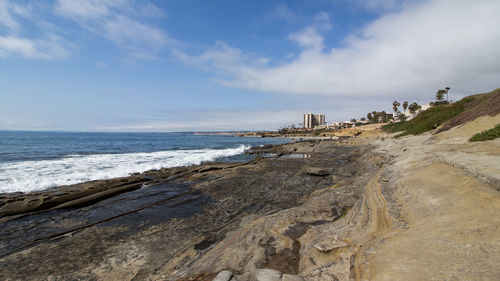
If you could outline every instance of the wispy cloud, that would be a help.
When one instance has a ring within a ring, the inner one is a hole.
[[[127,1],[121,0],[57,0],[55,6],[57,12],[63,16],[71,17],[77,20],[100,19],[100,18],[110,16],[113,8],[119,8],[124,6],[129,3]]]
[[[358,6],[368,10],[375,11],[385,12],[400,9],[405,5],[410,2],[426,1],[424,0],[346,0],[332,0],[335,2],[341,2],[345,3],[346,2],[349,4]]]
[[[267,19],[274,20],[281,20],[289,22],[291,22],[295,21],[298,17],[296,13],[289,8],[289,7],[282,3],[276,5],[267,16]]]
[[[17,17],[24,17],[28,16],[28,10],[16,4],[6,0],[0,0],[0,26],[2,25],[10,31],[17,32],[20,28],[20,24],[16,18]]]
[[[290,34],[288,37],[290,40],[294,41],[302,47],[305,48],[309,48],[316,49],[320,50],[324,48],[323,44],[324,38],[320,34],[315,27],[309,27],[304,29],[299,32]]]
[[[41,28],[47,27],[45,21],[39,19],[33,15],[32,6],[28,4],[26,6],[22,6],[13,1],[4,0],[0,0],[0,31],[2,31],[2,25],[4,28],[2,34],[0,33],[0,57],[18,56],[23,58],[48,60],[59,59],[64,59],[70,56],[70,49],[73,48],[72,44],[52,30],[42,30],[41,34],[34,36],[21,35],[28,32],[23,32],[23,23],[32,21],[37,23]]]
[[[47,58],[47,56],[38,50],[38,48],[35,43],[31,40],[21,38],[11,37],[0,37],[0,55],[4,56],[8,53],[16,53],[22,56],[29,58]]]
[[[71,55],[70,48],[72,48],[72,44],[68,42],[63,38],[55,34],[47,34],[46,36],[40,39],[34,39],[12,36],[0,36],[0,57],[14,56],[18,56],[30,59],[52,60],[57,59],[66,59]]]
[[[109,39],[120,45],[125,44],[125,45],[130,44],[136,46],[144,46],[142,47],[150,46],[155,49],[163,47],[168,42],[168,38],[161,30],[142,23],[125,16],[120,15],[104,22],[103,28]]]
[[[83,28],[107,39],[113,42],[120,48],[127,52],[130,58],[140,59],[144,58],[149,59],[155,57],[155,51],[175,43],[163,30],[148,23],[149,20],[163,17],[163,13],[154,5],[150,3],[139,5],[133,1],[125,0],[57,0],[55,6],[55,10],[58,15],[72,20],[76,22]]]
[[[69,57],[76,48],[71,43],[71,32],[54,24],[53,13],[66,19],[75,22],[85,30],[107,39],[117,45],[125,54],[126,60],[145,60],[158,59],[157,51],[170,44],[176,43],[161,29],[152,25],[150,21],[160,19],[165,17],[164,13],[152,3],[146,2],[139,3],[132,0],[57,0],[53,3],[34,3],[30,2],[21,4],[11,0],[0,0],[0,57],[17,56],[32,59],[64,59]]]
[[[260,57],[254,54],[249,53],[245,53],[241,50],[230,46],[222,41],[217,41],[214,47],[210,48],[198,56],[192,56],[178,49],[173,49],[173,55],[178,59],[189,66],[198,68],[215,73],[221,76],[217,79],[224,77],[234,77],[234,75],[240,75],[246,72],[246,70],[253,71],[257,68],[265,66],[269,59],[265,57]],[[218,80],[222,83],[226,83],[223,80]]]
[[[331,22],[328,13],[324,12],[320,12],[314,16],[313,20],[313,24],[305,28],[298,32],[290,34],[287,38],[297,43],[297,44],[303,48],[308,49],[315,49],[320,51],[324,48],[323,43],[324,39],[320,32],[328,30],[331,28]]]
[[[243,50],[218,42],[214,48],[198,56],[179,56],[185,61],[197,61],[215,70],[219,80],[225,85],[261,91],[301,95],[320,95],[350,97],[382,96],[403,97],[414,97],[446,85],[457,91],[472,92],[487,90],[498,86],[500,75],[500,47],[500,18],[496,14],[500,9],[500,2],[489,0],[468,1],[464,0],[436,0],[405,5],[401,11],[386,14],[345,39],[341,47],[334,49],[325,48],[323,32],[318,24],[313,24],[295,33],[290,34],[289,38],[297,43],[303,49],[292,61],[284,59],[274,64],[257,63],[257,56],[250,56]],[[317,18],[326,18],[323,14]]]
[[[96,128],[96,130],[109,131],[201,131],[236,130],[257,130],[268,129],[273,130],[281,126],[290,124],[294,120],[300,121],[301,112],[297,111],[287,110],[279,111],[275,110],[271,111],[259,110],[195,110],[191,111],[175,111],[175,117],[166,117],[159,120],[144,121],[131,124]]]

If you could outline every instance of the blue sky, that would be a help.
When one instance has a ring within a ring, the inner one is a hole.
[[[281,126],[301,122],[302,114],[308,112],[325,113],[328,122],[361,117],[373,110],[391,110],[392,100],[429,102],[438,88],[451,87],[450,98],[458,99],[466,95],[488,91],[500,86],[500,17],[496,14],[500,9],[500,0],[462,0],[409,1],[389,0],[246,1],[57,0],[48,1],[0,0],[0,129],[87,131],[180,131],[276,129]]]

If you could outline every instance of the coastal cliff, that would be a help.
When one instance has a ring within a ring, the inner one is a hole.
[[[26,194],[4,194],[0,196],[1,235],[0,262],[3,279],[58,280],[410,280],[495,280],[500,274],[500,242],[498,238],[500,203],[500,138],[481,142],[469,142],[470,136],[500,123],[500,115],[484,114],[469,121],[458,124],[436,134],[439,129],[418,135],[393,138],[397,133],[385,133],[378,129],[340,140],[314,140],[251,149],[248,153],[258,155],[254,160],[244,163],[214,163],[150,171],[119,179],[96,181]]]

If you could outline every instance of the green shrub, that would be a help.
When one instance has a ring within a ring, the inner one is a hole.
[[[416,117],[407,122],[396,123],[383,126],[383,130],[390,132],[394,132],[403,131],[403,133],[395,136],[396,138],[407,135],[416,135],[435,129],[442,124],[463,112],[466,104],[474,101],[475,97],[467,97],[453,104],[444,104],[431,107],[417,115]]]
[[[492,140],[500,137],[500,124],[497,124],[495,127],[488,130],[483,131],[472,136],[472,137],[468,140],[472,142],[481,141]]]
[[[397,123],[392,123],[382,126],[382,129],[386,132],[392,133],[395,132],[404,130],[403,127],[406,122],[401,122]]]

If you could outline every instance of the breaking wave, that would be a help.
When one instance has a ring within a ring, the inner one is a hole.
[[[107,179],[126,176],[132,173],[143,172],[147,170],[199,164],[206,161],[212,161],[219,158],[233,156],[243,153],[249,146],[242,145],[236,148],[218,149],[174,150],[144,153],[110,154],[78,155],[68,155],[62,158],[49,160],[0,163],[0,193],[11,192],[27,192],[45,189],[56,186],[73,184],[92,180]]]

